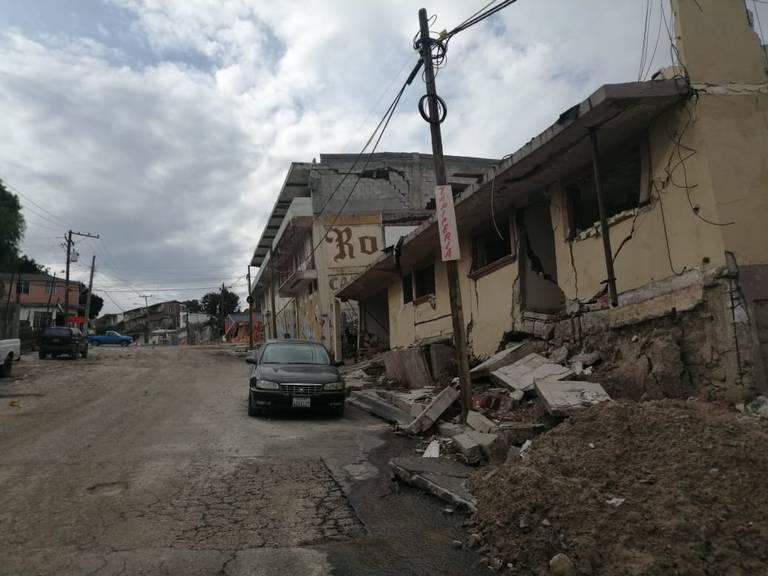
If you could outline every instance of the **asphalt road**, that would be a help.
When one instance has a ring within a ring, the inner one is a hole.
[[[453,575],[484,574],[475,552],[453,547],[453,540],[464,538],[461,513],[445,514],[443,503],[391,481],[386,463],[391,456],[414,451],[411,441],[393,435],[386,424],[349,406],[344,419],[298,416],[251,419],[246,415],[247,364],[217,348],[92,348],[88,360],[39,360],[28,355],[15,368],[14,379],[0,381],[0,574],[5,575],[252,575]]]

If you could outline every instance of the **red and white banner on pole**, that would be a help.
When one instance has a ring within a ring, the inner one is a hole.
[[[450,185],[437,186],[435,194],[442,259],[443,261],[460,260],[460,250],[452,188]]]

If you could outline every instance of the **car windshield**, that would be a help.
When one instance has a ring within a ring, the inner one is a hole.
[[[71,329],[66,327],[53,327],[45,329],[43,336],[62,337],[67,337],[71,335]]]
[[[260,363],[273,364],[303,364],[330,365],[329,356],[323,346],[291,343],[275,343],[267,345],[261,357]]]

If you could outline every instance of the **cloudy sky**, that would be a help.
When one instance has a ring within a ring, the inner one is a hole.
[[[310,161],[321,153],[357,152],[417,58],[411,48],[420,4],[403,0],[329,0],[280,2],[269,0],[0,0],[0,177],[20,195],[28,224],[23,250],[58,273],[63,267],[62,235],[67,228],[101,234],[101,240],[78,240],[74,278],[86,279],[85,264],[97,254],[97,287],[109,293],[104,311],[136,307],[138,293],[154,295],[153,301],[198,297],[224,281],[245,294],[243,274],[290,161]],[[449,108],[444,133],[446,153],[498,158],[512,152],[603,83],[632,81],[638,78],[646,5],[642,0],[520,0],[497,16],[453,38],[447,64],[438,75],[438,87]],[[408,90],[379,150],[429,152],[428,130],[415,108],[423,87],[417,82]],[[422,3],[436,18],[433,29],[449,29],[486,4],[486,0],[433,0]],[[651,0],[650,53],[659,29],[661,0]],[[651,70],[670,61],[667,33],[663,31]],[[761,5],[761,18],[768,24],[768,6]]]

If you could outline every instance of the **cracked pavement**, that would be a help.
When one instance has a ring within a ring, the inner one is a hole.
[[[482,574],[474,553],[452,547],[453,540],[463,538],[460,514],[444,515],[441,502],[393,483],[386,464],[390,456],[414,450],[409,440],[392,436],[387,425],[351,407],[341,421],[309,414],[252,419],[246,415],[247,365],[220,348],[94,348],[87,360],[44,360],[25,356],[10,380],[0,381],[0,575],[216,574],[220,575],[429,574]]]

